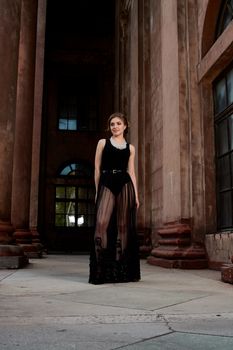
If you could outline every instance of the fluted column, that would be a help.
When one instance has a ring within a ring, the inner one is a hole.
[[[35,69],[36,36],[37,20],[37,0],[22,0],[21,9],[21,20],[19,52],[17,90],[16,107],[15,136],[14,148],[13,165],[12,198],[11,215],[11,220],[15,228],[14,236],[17,243],[23,247],[27,255],[30,255],[37,252],[37,247],[32,244],[32,234],[29,228],[30,195],[31,173],[32,149],[33,114],[34,106],[34,91]]]
[[[19,46],[20,12],[21,0],[0,0],[0,46],[0,88],[1,92],[0,97],[0,268],[17,268],[22,266],[27,263],[27,259],[24,254],[23,249],[15,245],[12,236],[14,229],[10,222],[11,210],[12,167],[14,136],[15,106],[16,96],[17,74],[18,52]]]
[[[196,76],[196,68],[198,60],[197,33],[195,29],[196,21],[195,1],[178,0],[161,1],[161,58],[162,120],[163,124],[162,177],[163,189],[162,226],[156,230],[159,236],[158,245],[152,251],[148,261],[152,264],[168,267],[193,268],[206,268],[208,264],[204,244],[204,238],[203,179],[202,163],[200,106],[198,86]]]

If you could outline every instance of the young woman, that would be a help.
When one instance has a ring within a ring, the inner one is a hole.
[[[100,139],[97,145],[95,160],[96,211],[96,224],[92,250],[90,257],[90,268],[89,283],[97,284],[136,281],[140,280],[140,268],[138,246],[136,228],[136,211],[139,206],[138,194],[134,166],[135,150],[134,146],[128,143],[124,137],[128,130],[128,122],[125,116],[120,113],[113,113],[108,120],[108,128],[112,135],[110,139]]]

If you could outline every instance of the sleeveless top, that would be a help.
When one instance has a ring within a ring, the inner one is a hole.
[[[118,195],[124,185],[125,184],[131,181],[130,176],[127,171],[128,167],[128,163],[130,155],[130,150],[128,142],[125,149],[120,149],[117,148],[112,145],[110,139],[106,139],[106,143],[103,150],[102,154],[101,165],[101,170],[100,185],[106,186],[111,190],[113,194]],[[113,173],[112,174],[111,170],[121,170],[121,172]]]
[[[127,171],[128,166],[128,162],[130,154],[129,144],[127,142],[126,146],[127,147],[123,149],[119,149],[112,145],[110,139],[107,139],[103,150],[101,164],[101,170],[114,170],[112,169],[118,170]]]

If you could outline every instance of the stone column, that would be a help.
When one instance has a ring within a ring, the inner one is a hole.
[[[37,246],[32,244],[32,234],[29,229],[30,188],[31,180],[32,143],[33,120],[34,100],[35,61],[36,41],[37,15],[37,0],[22,0],[21,11],[21,20],[19,52],[17,90],[16,109],[15,134],[13,165],[12,199],[11,212],[11,220],[16,230],[14,234],[17,243],[21,245],[28,256],[33,255],[37,253]]]
[[[0,4],[0,88],[1,92],[0,97],[0,268],[17,268],[25,265],[28,261],[22,249],[14,244],[12,236],[14,229],[10,222],[11,208],[12,169],[14,134],[15,104],[16,98],[17,72],[18,53],[19,45],[20,15],[20,10],[21,0],[2,0]]]
[[[41,256],[43,247],[40,242],[39,235],[37,230],[38,222],[38,204],[39,184],[40,162],[41,135],[42,119],[42,108],[43,88],[44,66],[44,57],[45,37],[46,15],[46,6],[47,0],[38,0],[37,28],[36,51],[35,74],[34,106],[33,117],[33,126],[32,149],[32,158],[31,177],[30,200],[30,216],[29,227],[32,234],[32,243],[38,247],[38,255]]]
[[[163,226],[157,230],[160,237],[159,246],[153,249],[148,260],[151,264],[160,265],[166,267],[195,268],[205,268],[208,264],[203,243],[204,237],[203,222],[203,176],[201,167],[202,153],[200,149],[201,125],[197,80],[195,74],[197,59],[196,55],[197,39],[194,34],[196,23],[194,1],[180,0],[161,1],[161,50],[162,74],[161,78],[162,98],[163,133],[163,149],[162,154],[163,162]]]
[[[143,0],[138,2],[138,60],[138,101],[138,184],[140,204],[138,215],[138,232],[140,240],[140,253],[141,257],[147,257],[151,250],[151,199],[151,161],[150,156],[151,134],[151,126],[152,126],[150,105],[151,99],[151,84],[150,47],[150,0]],[[134,52],[132,52],[132,56],[134,56]]]

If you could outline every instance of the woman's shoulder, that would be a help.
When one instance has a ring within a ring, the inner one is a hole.
[[[106,143],[106,139],[101,139],[98,141],[98,145],[104,147]]]
[[[99,152],[102,152],[104,149],[106,143],[106,139],[100,139],[97,144],[96,150]]]
[[[133,145],[129,143],[130,154],[131,153],[135,153],[135,149],[134,145]]]

